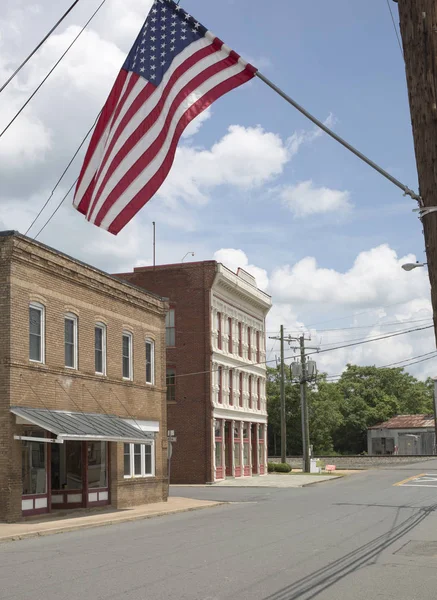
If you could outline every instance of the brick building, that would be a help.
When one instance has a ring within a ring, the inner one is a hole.
[[[177,442],[172,446],[171,483],[203,483],[216,481],[227,477],[249,476],[266,473],[266,431],[267,427],[265,347],[265,318],[271,306],[271,298],[257,288],[255,279],[240,268],[236,274],[214,260],[152,267],[140,267],[118,276],[134,284],[170,298],[170,310],[167,316],[166,340],[167,346],[167,401],[168,427],[176,432]]]
[[[66,508],[90,507],[110,504],[118,508],[168,499],[165,383],[165,317],[169,305],[163,299],[62,254],[15,232],[1,232],[0,241],[0,520],[13,521],[25,516]]]

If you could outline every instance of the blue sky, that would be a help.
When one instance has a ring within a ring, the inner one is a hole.
[[[157,221],[157,262],[179,262],[186,252],[195,251],[194,261],[217,257],[233,269],[240,265],[252,271],[274,299],[268,326],[274,332],[282,321],[291,333],[328,320],[331,328],[344,328],[344,332],[322,332],[312,327],[312,336],[323,344],[357,338],[357,326],[363,339],[405,328],[423,318],[423,323],[430,324],[429,286],[425,269],[405,273],[399,266],[407,260],[424,260],[424,243],[413,200],[326,135],[316,135],[314,126],[257,78],[213,104],[208,119],[198,123],[198,131],[183,140],[172,173],[160,192],[117,238],[88,224],[72,208],[69,198],[38,239],[111,272],[150,262],[152,254],[151,221]],[[320,120],[329,120],[336,132],[416,191],[417,180],[403,61],[386,2],[373,0],[366,2],[306,2],[246,0],[213,2],[186,0],[181,5]],[[26,230],[98,112],[150,6],[150,0],[108,0],[102,10],[29,107],[0,142],[0,227]],[[28,2],[24,0],[0,6],[0,82],[7,76],[68,5],[71,0]],[[0,99],[0,125],[4,124],[57,59],[99,2],[92,0],[80,4]],[[413,357],[436,348],[429,330],[320,357],[321,367],[335,374],[349,361],[381,365]],[[80,167],[81,154],[30,235],[36,234],[77,175]],[[411,367],[418,376],[430,375],[437,366],[433,360]],[[390,0],[397,23],[397,5]]]

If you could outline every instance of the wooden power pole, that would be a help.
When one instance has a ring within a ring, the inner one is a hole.
[[[423,229],[430,282],[435,336],[437,340],[437,142],[437,0],[398,0],[399,13],[410,108],[420,192],[423,205],[420,212],[422,219]]]

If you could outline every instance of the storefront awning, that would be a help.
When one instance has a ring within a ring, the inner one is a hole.
[[[11,412],[27,423],[35,425],[56,435],[58,443],[66,440],[91,441],[106,441],[136,443],[142,443],[155,438],[153,433],[142,431],[140,427],[135,426],[116,416],[104,414],[74,412],[23,407],[11,407]]]

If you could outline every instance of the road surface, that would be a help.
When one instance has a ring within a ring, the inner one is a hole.
[[[437,460],[421,464],[371,471],[301,489],[207,488],[172,488],[172,494],[230,501],[228,505],[160,518],[8,543],[0,545],[0,600],[81,600],[85,599],[162,600],[308,600],[316,597],[325,600],[435,600],[437,593]]]

